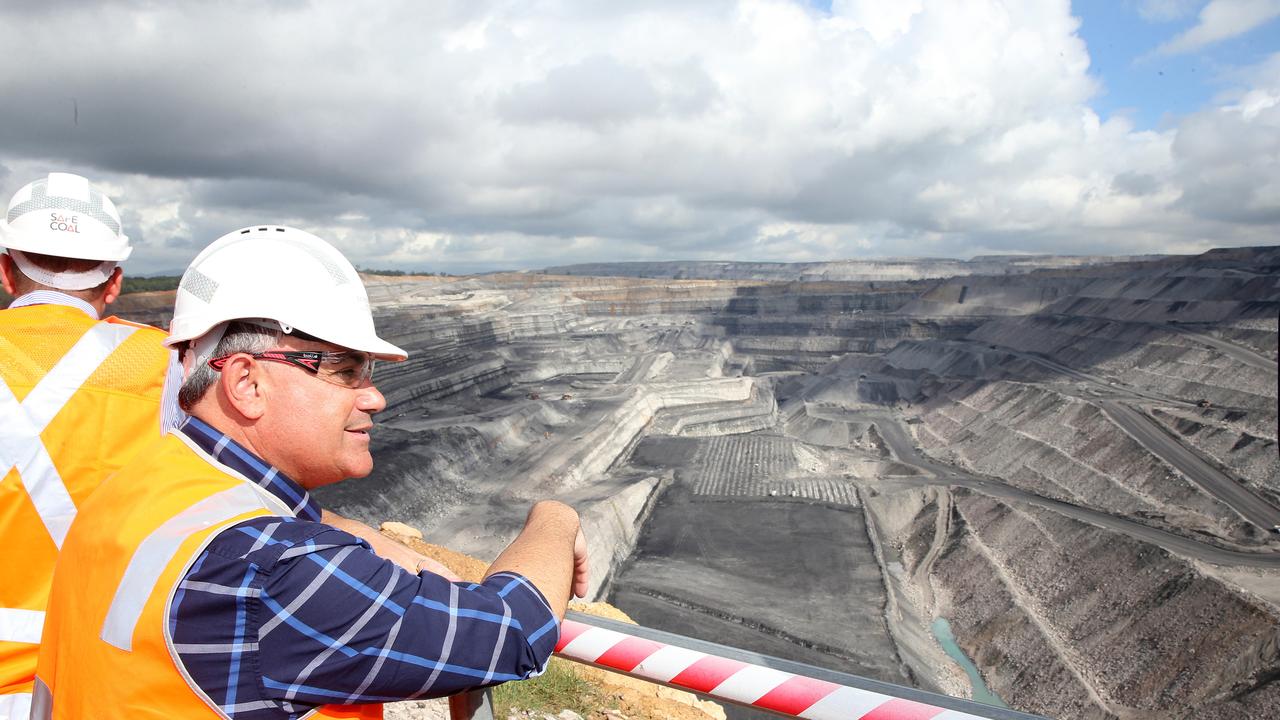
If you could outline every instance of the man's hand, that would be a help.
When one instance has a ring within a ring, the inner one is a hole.
[[[562,618],[571,595],[585,597],[589,589],[587,546],[576,511],[564,504],[556,501],[540,501],[533,506],[520,533],[489,567],[485,577],[503,571],[521,574],[541,592],[557,617]]]
[[[377,555],[398,565],[408,571],[415,574],[425,570],[441,576],[453,582],[461,581],[459,577],[440,562],[419,553],[360,522],[338,515],[327,510],[322,510],[322,522],[366,541]]]
[[[589,562],[587,546],[581,526],[579,526],[573,549],[574,557],[572,592],[573,596],[583,600],[587,595],[589,588]]]

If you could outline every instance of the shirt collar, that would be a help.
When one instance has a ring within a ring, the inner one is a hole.
[[[13,300],[9,306],[9,308],[37,305],[60,305],[80,309],[96,321],[101,318],[93,306],[82,299],[53,290],[36,290],[25,294]]]
[[[278,469],[265,462],[226,435],[196,417],[190,416],[176,430],[191,440],[218,462],[253,481],[291,508],[297,518],[318,522],[321,518],[321,509],[318,503],[312,499],[307,491]]]

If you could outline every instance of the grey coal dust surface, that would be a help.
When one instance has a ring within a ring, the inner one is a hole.
[[[642,625],[773,656],[905,685],[913,684],[900,667],[883,618],[886,596],[860,508],[790,500],[731,498],[695,495],[677,482],[658,501],[640,539],[632,560],[616,580],[610,600]],[[771,714],[725,704],[730,719],[777,717]]]

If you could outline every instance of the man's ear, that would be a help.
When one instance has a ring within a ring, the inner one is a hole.
[[[117,266],[114,270],[106,285],[103,296],[103,302],[104,306],[113,303],[120,295],[122,288],[122,279],[123,273],[121,268]]]
[[[6,292],[16,297],[18,295],[17,288],[14,278],[14,274],[16,270],[12,257],[7,254],[0,254],[0,282]]]
[[[247,354],[238,353],[230,356],[221,369],[219,381],[223,396],[228,404],[244,419],[254,421],[259,419],[266,413],[266,401],[269,382],[262,366]]]

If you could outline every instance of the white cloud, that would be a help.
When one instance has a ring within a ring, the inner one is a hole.
[[[1141,0],[1138,4],[1139,14],[1148,21],[1161,22],[1167,22],[1180,19],[1189,16],[1195,11],[1201,0]]]
[[[368,6],[332,3],[57,4],[19,14],[0,9],[0,44],[25,62],[0,65],[6,119],[0,130],[0,195],[53,167],[73,169],[109,184],[141,246],[130,263],[135,272],[181,267],[197,248],[234,228],[261,221],[298,224],[336,241],[362,266],[443,269],[534,267],[582,261],[671,258],[793,260],[875,255],[968,255],[980,252],[1144,252],[1272,240],[1278,221],[1268,220],[1275,170],[1257,157],[1272,128],[1274,85],[1261,68],[1241,80],[1240,91],[1167,132],[1136,132],[1123,118],[1102,122],[1088,106],[1097,89],[1068,1],[916,0],[893,5],[855,0],[833,2],[830,14],[784,0],[658,2],[642,4],[457,2],[417,3],[405,0]],[[49,26],[78,42],[51,44],[32,28]],[[1199,169],[1228,182],[1234,195],[1205,185]]]
[[[1270,225],[1273,235],[1280,220],[1280,53],[1276,53],[1252,70],[1252,82],[1237,91],[1235,98],[1220,106],[1194,114],[1181,123],[1173,147],[1175,166],[1174,180],[1183,191],[1177,204],[1197,216],[1229,223],[1246,223],[1258,226]]]
[[[1212,0],[1200,11],[1197,24],[1158,47],[1157,53],[1172,55],[1191,52],[1212,44],[1246,33],[1280,16],[1280,0]]]

